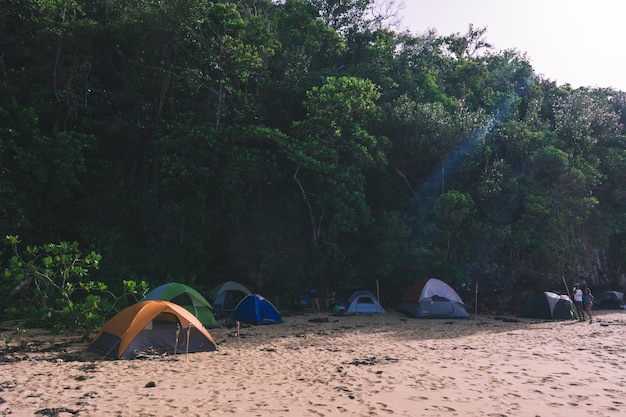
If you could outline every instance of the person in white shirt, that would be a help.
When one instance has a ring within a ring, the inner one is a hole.
[[[573,289],[574,294],[573,298],[574,304],[578,313],[579,317],[579,321],[585,321],[585,317],[583,303],[583,292],[578,283],[576,283]]]

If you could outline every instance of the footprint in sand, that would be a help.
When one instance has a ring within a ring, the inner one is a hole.
[[[90,391],[85,393],[79,398],[98,398],[99,396],[99,394],[95,391]]]
[[[388,404],[380,403],[381,402],[377,403],[381,408],[380,407],[380,411],[390,414],[393,414],[393,410],[390,409],[387,405]]]
[[[445,406],[440,406],[434,405],[436,406],[432,406],[431,408],[438,411],[445,411],[452,412],[457,411],[457,410],[451,407]]]
[[[425,401],[429,400],[429,398],[424,396],[412,396],[407,398],[410,400],[413,401]]]

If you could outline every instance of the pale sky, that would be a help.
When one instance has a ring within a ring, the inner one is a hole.
[[[409,29],[413,34],[422,34],[433,27],[442,36],[455,33],[466,34],[470,23],[476,28],[487,28],[485,38],[496,50],[515,49],[526,54],[536,74],[553,81],[560,85],[569,84],[573,87],[611,87],[626,92],[626,0],[516,0],[396,0],[404,2],[402,29]]]

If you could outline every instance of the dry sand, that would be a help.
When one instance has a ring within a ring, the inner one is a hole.
[[[310,322],[324,314],[311,314],[284,317],[284,324],[241,328],[241,338],[234,337],[233,329],[222,328],[210,330],[219,345],[219,351],[139,360],[105,360],[101,355],[85,351],[86,343],[29,331],[0,349],[0,415],[23,416],[43,415],[48,416],[326,416],[614,416],[623,415],[626,401],[625,339],[626,311],[597,311],[593,324],[570,321],[557,322],[476,315],[468,320],[417,320],[394,312],[370,316],[328,316],[329,323]],[[22,349],[9,349],[20,343]],[[6,338],[8,328],[2,329]]]

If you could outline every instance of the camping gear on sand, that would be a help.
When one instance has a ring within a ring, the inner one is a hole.
[[[212,300],[213,307],[216,311],[225,312],[233,312],[241,300],[245,297],[252,294],[250,290],[240,283],[233,281],[226,281],[215,286],[210,292]]]
[[[374,294],[366,290],[360,290],[354,292],[350,297],[347,302],[345,314],[385,314],[386,312]]]
[[[208,331],[196,317],[181,306],[170,302],[159,300],[146,300],[132,305],[126,308],[107,321],[89,345],[88,349],[99,352],[114,359],[132,359],[143,356],[148,352],[160,355],[179,351],[192,352],[213,351],[217,350],[217,345]],[[184,332],[184,337],[179,334]]]
[[[463,301],[453,288],[441,280],[434,278],[429,278],[417,282],[404,294],[398,307],[398,311],[401,311],[415,318],[450,319],[469,319],[469,313],[467,312]]]
[[[220,327],[213,314],[211,304],[197,290],[185,284],[173,282],[162,285],[149,292],[141,301],[150,300],[160,300],[169,301],[181,306],[191,313],[207,328],[215,328]]]
[[[282,323],[282,319],[277,309],[273,305],[272,303],[259,294],[252,294],[247,296],[239,302],[233,314],[233,319],[256,325]]]

